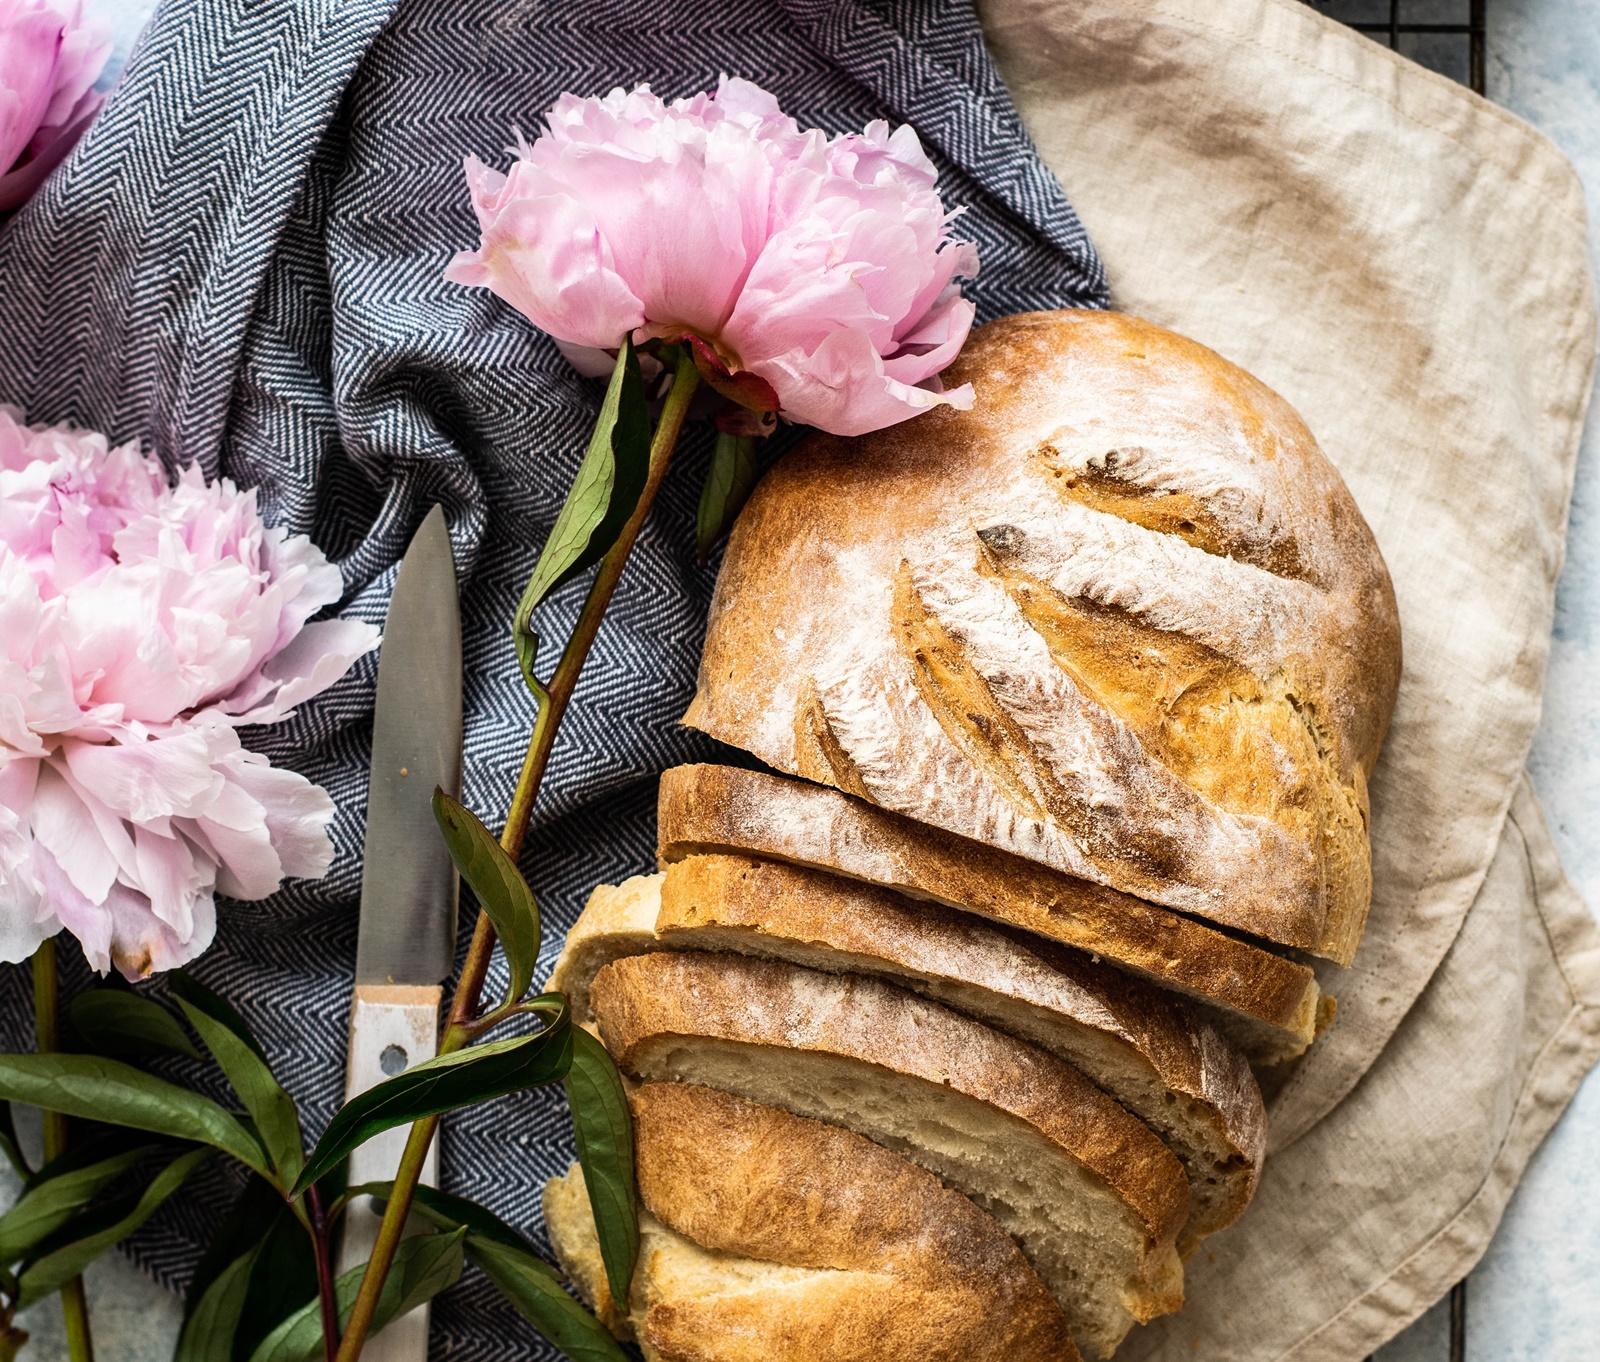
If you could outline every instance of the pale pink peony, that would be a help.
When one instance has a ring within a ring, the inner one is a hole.
[[[105,25],[83,19],[81,0],[0,0],[0,214],[22,204],[76,143],[102,105],[104,97],[92,89],[112,48]]]
[[[318,877],[330,865],[332,802],[323,790],[242,747],[235,727],[284,720],[294,705],[326,688],[379,641],[374,626],[352,621],[305,622],[342,592],[339,574],[308,539],[262,525],[253,494],[226,481],[208,485],[195,468],[170,487],[159,464],[130,444],[112,450],[98,433],[21,425],[20,414],[0,405],[0,959],[19,961],[64,925],[78,937],[92,966],[103,972],[115,964],[130,980],[189,961],[209,945],[215,930],[215,892],[243,899],[265,898],[288,875]]]
[[[665,104],[645,86],[586,100],[565,94],[548,115],[546,130],[503,175],[470,156],[466,175],[483,235],[480,250],[457,254],[446,274],[454,282],[488,287],[554,337],[586,373],[609,368],[603,355],[630,333],[637,340],[695,338],[703,374],[719,389],[745,403],[837,434],[858,434],[893,424],[936,405],[971,406],[971,388],[940,392],[935,377],[958,355],[974,314],[957,281],[977,274],[976,250],[951,238],[934,171],[912,129],[874,121],[863,133],[833,137],[799,129],[770,94],[746,80],[723,78],[716,92]]]

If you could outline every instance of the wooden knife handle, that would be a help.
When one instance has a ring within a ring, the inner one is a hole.
[[[441,986],[356,985],[351,1014],[346,1100],[436,1054]],[[429,1307],[424,1303],[371,1338],[363,1350],[363,1362],[427,1362]],[[411,1128],[404,1125],[385,1131],[355,1149],[349,1158],[349,1185],[394,1178]],[[357,1198],[347,1207],[337,1269],[341,1273],[369,1258],[380,1222],[368,1198]],[[438,1144],[436,1139],[428,1154],[421,1180],[426,1185],[437,1186]],[[408,1232],[425,1228],[414,1216]]]

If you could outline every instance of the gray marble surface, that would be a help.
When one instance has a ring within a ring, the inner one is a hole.
[[[1473,1362],[1588,1362],[1600,1353],[1600,1079],[1593,1075],[1534,1159],[1487,1254],[1469,1280],[1468,1358]],[[1600,420],[1592,412],[1574,492],[1568,555],[1558,592],[1555,635],[1542,724],[1529,762],[1567,867],[1591,905],[1600,904]],[[1544,131],[1574,160],[1585,180],[1592,221],[1600,222],[1600,0],[1488,0],[1489,96]],[[107,1255],[87,1275],[99,1356],[107,1362],[166,1362],[182,1318],[180,1303],[117,1255]],[[1378,1353],[1379,1362],[1447,1362],[1448,1329],[1442,1304]],[[57,1302],[48,1301],[27,1312],[21,1322],[34,1336],[26,1355],[36,1362],[55,1362],[66,1357]],[[109,18],[118,30],[114,64],[120,64],[155,0],[89,0],[88,8]],[[1464,50],[1450,40],[1402,39],[1403,51],[1456,77],[1465,75]],[[1449,17],[1436,11],[1466,7],[1447,0],[1405,0],[1408,21]],[[1341,8],[1364,7],[1360,17],[1384,17],[1388,7],[1377,0],[1333,0]],[[0,1206],[15,1196],[16,1180],[0,1168]],[[1600,239],[1591,248],[1600,273]]]

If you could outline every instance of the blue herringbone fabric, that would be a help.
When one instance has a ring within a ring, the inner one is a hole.
[[[0,237],[0,396],[37,421],[68,420],[148,443],[166,460],[258,487],[268,518],[310,535],[342,566],[348,614],[381,622],[399,554],[430,504],[445,505],[461,572],[466,650],[466,799],[495,823],[508,803],[532,715],[507,639],[512,607],[575,471],[598,393],[568,370],[549,341],[492,296],[443,282],[446,261],[477,238],[460,167],[465,152],[501,161],[514,124],[532,130],[559,92],[596,93],[645,80],[667,98],[703,89],[727,71],[764,84],[802,124],[841,132],[878,117],[913,123],[940,168],[943,191],[982,256],[982,277],[968,289],[982,319],[1036,307],[1105,305],[1101,266],[1060,188],[1032,149],[984,46],[970,0],[167,0],[139,44],[107,111],[71,160]],[[655,774],[708,753],[709,742],[675,726],[690,697],[714,572],[695,564],[693,512],[709,446],[704,432],[691,435],[636,549],[557,745],[525,863],[548,918],[547,965],[591,885],[651,868]],[[247,741],[328,788],[339,806],[336,864],[323,882],[292,884],[267,903],[222,905],[217,943],[195,971],[245,1012],[317,1131],[341,1092],[375,664],[370,658],[290,724]],[[573,1153],[559,1093],[509,1098],[445,1122],[445,1186],[485,1201],[538,1238],[538,1189]],[[555,1357],[472,1272],[434,1311],[436,1358]],[[227,1201],[229,1173],[215,1166],[135,1242],[134,1255],[165,1282],[180,1287]],[[31,1044],[26,980],[12,969],[0,993],[0,1040]],[[577,583],[547,602],[535,624],[544,638],[564,638],[582,595]]]

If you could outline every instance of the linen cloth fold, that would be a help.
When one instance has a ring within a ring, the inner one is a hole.
[[[724,71],[765,85],[802,125],[844,132],[878,118],[913,123],[941,173],[941,192],[981,254],[982,276],[967,289],[981,320],[1025,309],[1106,304],[1102,268],[1057,181],[1036,154],[987,53],[970,0],[585,0],[166,0],[138,44],[101,120],[43,191],[0,235],[0,396],[35,421],[72,420],[259,489],[267,519],[311,536],[342,568],[348,614],[381,622],[399,556],[430,504],[445,506],[463,585],[467,802],[493,820],[506,809],[533,715],[507,637],[514,606],[577,466],[599,396],[526,321],[490,295],[443,282],[451,253],[478,240],[461,167],[469,151],[500,165],[516,125],[531,133],[560,92],[593,94],[647,80],[667,98],[710,87]],[[525,864],[546,913],[546,969],[590,888],[652,867],[656,772],[710,753],[709,742],[675,725],[690,699],[715,569],[696,566],[693,517],[710,441],[704,430],[688,439],[630,563],[556,746]],[[317,1131],[341,1097],[376,659],[367,658],[341,684],[250,745],[326,787],[338,803],[333,871],[260,904],[221,904],[217,942],[194,971],[240,1006]],[[541,1091],[445,1120],[442,1181],[537,1235],[541,1183],[574,1157],[562,1097]],[[433,1310],[434,1357],[555,1358],[482,1280],[471,1275]],[[227,1201],[220,1164],[133,1243],[133,1254],[164,1281],[180,1287]],[[31,1045],[27,983],[15,970],[0,995],[0,1042]],[[545,604],[534,625],[547,640],[566,636],[584,588],[574,583]]]
[[[1340,1014],[1271,1102],[1267,1167],[1253,1207],[1187,1265],[1185,1308],[1129,1338],[1128,1360],[1356,1362],[1421,1314],[1479,1259],[1531,1154],[1600,1054],[1600,932],[1561,869],[1523,767],[1538,719],[1577,451],[1595,371],[1596,320],[1581,187],[1567,158],[1516,117],[1291,0],[981,0],[987,37],[1030,132],[1071,193],[1106,262],[1114,304],[1201,340],[1258,375],[1296,406],[1350,486],[1382,549],[1396,586],[1405,659],[1397,711],[1371,786],[1375,892],[1367,931],[1352,969],[1318,965]]]

